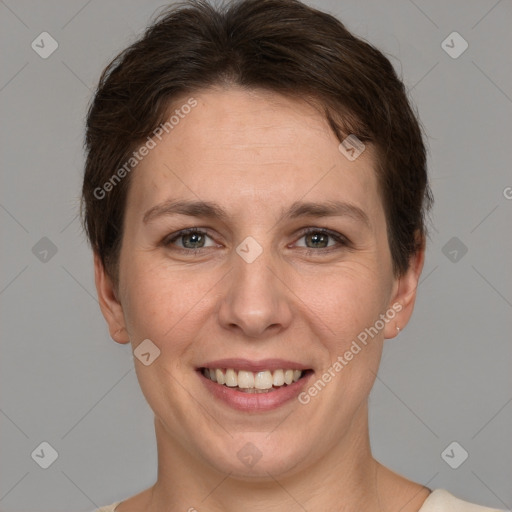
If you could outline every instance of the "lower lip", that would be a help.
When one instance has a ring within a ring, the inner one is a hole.
[[[278,389],[264,393],[246,393],[214,382],[203,375],[200,370],[197,372],[205,386],[215,397],[235,409],[245,411],[266,411],[276,409],[288,402],[298,397],[300,393],[313,373],[308,373],[297,381],[289,385],[284,385]]]

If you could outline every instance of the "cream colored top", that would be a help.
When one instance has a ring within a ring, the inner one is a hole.
[[[442,489],[435,489],[428,497],[418,512],[505,512],[498,509],[490,508],[474,504],[458,499],[447,491]],[[116,502],[108,506],[102,507],[93,512],[115,512],[115,508],[122,502]]]

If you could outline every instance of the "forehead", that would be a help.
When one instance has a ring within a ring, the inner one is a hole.
[[[129,209],[145,210],[172,197],[211,200],[250,212],[251,205],[269,208],[274,204],[278,208],[301,199],[310,201],[343,200],[359,205],[370,216],[382,213],[375,172],[373,148],[369,147],[354,161],[349,161],[338,149],[339,143],[322,114],[312,106],[304,102],[267,91],[230,88],[198,92],[174,101],[168,117],[172,122],[172,128],[158,139],[153,137],[156,144],[133,171],[128,202]],[[183,105],[196,105],[190,109]]]

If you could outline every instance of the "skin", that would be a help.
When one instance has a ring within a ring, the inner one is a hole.
[[[115,342],[132,344],[133,350],[148,337],[162,352],[149,367],[134,359],[139,384],[154,414],[158,453],[158,480],[152,487],[121,503],[115,512],[148,511],[250,511],[317,510],[330,511],[418,511],[430,490],[388,470],[372,457],[369,441],[367,400],[378,370],[384,340],[397,336],[397,326],[403,329],[411,316],[424,259],[424,248],[411,258],[409,270],[398,278],[393,275],[383,206],[374,169],[375,155],[371,145],[352,163],[338,149],[339,142],[320,113],[309,104],[266,91],[230,87],[205,90],[193,95],[199,103],[134,169],[127,202],[117,290],[95,255],[96,284],[101,308]],[[282,358],[306,364],[315,371],[312,383],[346,351],[356,336],[398,302],[402,309],[306,406],[294,400],[275,410],[262,413],[236,411],[211,397],[194,370],[203,363],[228,356],[251,359]],[[214,201],[229,213],[226,221],[177,215],[161,216],[146,224],[142,221],[146,211],[169,198]],[[279,221],[281,210],[300,200],[321,203],[336,199],[358,206],[369,218],[369,226],[351,217],[306,217]],[[188,256],[178,251],[202,244],[186,236],[165,247],[162,241],[171,234],[189,227],[203,228],[208,235],[200,252]],[[299,231],[308,227],[328,229],[346,236],[350,244],[340,245],[332,238],[318,245]],[[249,264],[234,250],[248,235],[255,239],[264,252]],[[243,464],[236,453],[250,441],[263,454],[252,468]]]

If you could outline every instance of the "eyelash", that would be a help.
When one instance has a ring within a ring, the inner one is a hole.
[[[321,255],[318,253],[329,254],[334,250],[338,250],[343,247],[349,247],[350,243],[348,239],[339,233],[323,228],[306,228],[301,231],[298,240],[312,233],[317,234],[325,235],[331,238],[337,242],[338,246],[332,246],[317,249],[305,248],[303,252],[308,256],[316,256]],[[211,238],[206,231],[196,228],[187,228],[171,234],[166,237],[162,242],[163,247],[169,247],[174,242],[185,235],[194,234],[204,235]],[[193,256],[210,247],[206,247],[191,249],[176,247],[173,249],[185,254]]]

